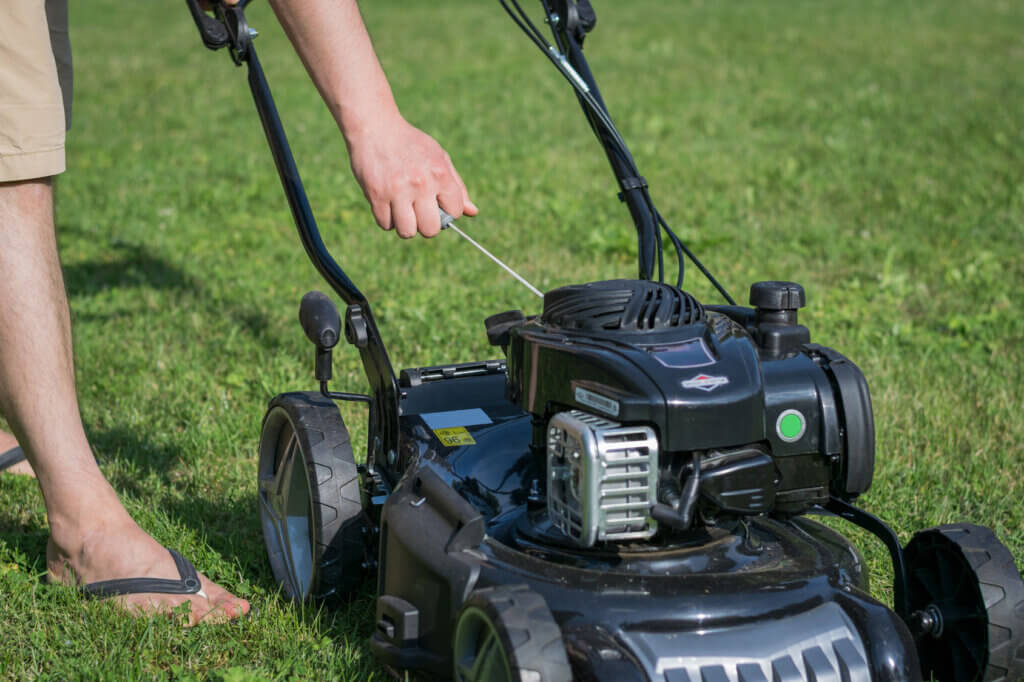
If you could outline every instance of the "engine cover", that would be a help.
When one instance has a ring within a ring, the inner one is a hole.
[[[508,350],[509,397],[529,412],[547,417],[560,410],[577,409],[601,415],[619,423],[644,423],[656,425],[662,450],[681,451],[747,444],[764,438],[764,391],[756,347],[744,328],[725,315],[707,312],[692,296],[668,285],[638,280],[612,280],[556,289],[546,294],[543,314],[511,331]]]
[[[798,514],[835,496],[851,500],[870,487],[874,462],[874,430],[867,384],[860,369],[836,351],[811,343],[808,329],[797,324],[796,309],[804,304],[803,287],[789,282],[759,282],[751,290],[756,309],[736,306],[704,307],[690,295],[672,286],[648,281],[612,280],[556,289],[545,294],[543,314],[529,319],[509,314],[492,318],[492,336],[507,340],[507,397],[535,416],[534,449],[546,464],[549,517],[554,525],[585,548],[602,541],[635,539],[653,536],[658,523],[685,530],[697,520],[715,524],[720,518],[775,513]],[[618,430],[650,434],[643,458],[635,447],[637,478],[625,500],[604,499],[607,443],[603,437]],[[629,506],[628,513],[617,516],[605,513],[621,502]]]

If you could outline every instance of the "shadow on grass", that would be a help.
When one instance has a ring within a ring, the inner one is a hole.
[[[46,559],[45,554],[49,533],[35,480],[28,477],[5,475],[0,476],[3,480],[3,497],[6,504],[0,508],[0,548],[3,548],[20,563],[24,562],[31,572],[41,575],[46,569]]]
[[[172,263],[152,254],[145,246],[132,244],[120,244],[112,247],[115,255],[112,259],[71,264],[63,267],[66,288],[70,297],[91,296],[110,288],[147,287],[157,289],[177,289],[197,291],[199,286]]]
[[[89,430],[88,436],[102,463],[116,453],[119,466],[107,467],[109,482],[126,498],[144,501],[152,498],[152,491],[146,487],[145,481],[154,477],[171,487],[183,490],[184,495],[166,495],[153,505],[175,527],[188,529],[215,553],[240,567],[246,579],[273,589],[275,585],[265,561],[257,506],[255,496],[233,497],[227,500],[189,494],[192,484],[174,480],[182,459],[182,450],[176,446],[158,445],[126,427],[104,430]],[[49,533],[34,481],[4,482],[14,508],[0,508],[0,540],[16,552],[21,553],[36,570],[45,570],[46,545]]]
[[[203,470],[201,465],[193,466],[183,454],[183,449],[174,444],[157,444],[138,431],[122,427],[88,431],[89,440],[100,454],[100,462],[115,452],[118,459],[130,465],[110,471],[109,480],[116,489],[139,500],[146,500],[152,493],[142,482],[153,476],[168,486],[182,491],[182,496],[167,496],[159,502],[159,508],[174,524],[194,530],[212,550],[226,557],[238,558],[241,565],[248,566],[253,562],[239,553],[250,554],[257,543],[261,548],[261,534],[255,496],[225,500],[188,494],[194,485],[189,481],[182,482],[179,475],[182,463],[186,468]]]
[[[247,578],[272,590],[277,588],[265,559],[255,491],[250,495],[232,495],[227,499],[210,498],[209,487],[198,484],[194,474],[205,472],[204,463],[191,461],[184,448],[173,442],[156,442],[142,429],[120,425],[109,428],[87,428],[89,440],[102,460],[115,465],[106,468],[111,484],[126,496],[144,502],[154,495],[145,480],[155,478],[166,488],[175,490],[154,503],[173,525],[193,531],[212,551],[237,564]],[[166,258],[146,244],[112,243],[100,255],[68,264],[63,270],[65,283],[71,299],[91,298],[115,290],[164,292],[176,306],[212,319],[223,320],[264,348],[274,352],[287,346],[282,338],[271,329],[267,316],[247,304],[242,297],[228,297],[206,288],[173,259]],[[38,498],[26,502],[27,511],[0,508],[0,539],[17,552],[23,553],[34,566],[45,568],[45,550],[49,532]],[[132,293],[120,298],[116,294],[105,299],[100,308],[112,309],[110,317],[118,315],[117,308],[130,304],[121,314],[144,316],[147,312],[137,311]],[[63,224],[58,230],[63,240],[95,241],[98,235],[75,224]],[[87,321],[105,316],[90,312]]]
[[[282,338],[269,332],[270,326],[266,314],[245,305],[240,298],[211,295],[197,280],[189,275],[174,262],[154,252],[146,245],[121,242],[112,242],[105,258],[69,264],[63,267],[65,285],[69,298],[74,299],[93,296],[112,289],[148,289],[162,291],[180,291],[183,295],[179,305],[185,307],[192,306],[195,312],[208,316],[232,321],[262,347],[273,351],[287,347]],[[58,233],[75,239],[94,240],[96,236],[76,225],[63,224],[58,229]],[[116,316],[91,313],[75,316],[78,321],[94,321]],[[143,314],[132,309],[133,314]]]

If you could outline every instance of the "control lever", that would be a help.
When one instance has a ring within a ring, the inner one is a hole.
[[[313,290],[304,295],[300,303],[299,320],[306,335],[316,348],[315,377],[320,385],[321,394],[332,399],[371,402],[371,397],[361,394],[333,392],[328,390],[327,383],[332,377],[332,350],[341,337],[341,320],[334,302],[324,293]]]

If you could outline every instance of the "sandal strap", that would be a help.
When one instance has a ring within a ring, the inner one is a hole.
[[[154,578],[139,578],[119,579],[95,582],[82,586],[82,591],[88,596],[105,598],[122,595],[146,593],[173,594],[195,594],[201,591],[201,583],[195,567],[179,553],[172,549],[166,548],[174,560],[180,576],[178,580]]]
[[[24,452],[20,446],[16,446],[0,454],[0,472],[26,459]]]

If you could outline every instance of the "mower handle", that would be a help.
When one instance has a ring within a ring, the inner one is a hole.
[[[647,181],[637,170],[628,149],[623,146],[622,150],[628,158],[621,158],[616,149],[616,144],[577,91],[576,96],[588,122],[604,151],[621,190],[618,197],[627,207],[637,232],[638,244],[638,274],[640,279],[650,280],[655,278],[658,262],[657,251],[659,228],[647,195]],[[583,54],[583,44],[586,34],[596,26],[597,18],[589,0],[541,0],[559,48],[600,109],[608,116],[608,110],[588,63]]]
[[[357,346],[370,388],[371,395],[368,467],[373,472],[375,461],[387,463],[388,453],[397,452],[399,447],[399,396],[398,383],[366,298],[341,268],[324,245],[267,82],[252,42],[256,32],[249,28],[244,15],[247,0],[239,0],[238,4],[229,7],[220,0],[212,3],[216,18],[205,13],[197,0],[186,0],[203,42],[211,51],[227,46],[236,65],[246,64],[250,89],[302,244],[315,268],[347,305],[346,321],[358,319],[361,332]],[[366,396],[352,397],[356,394],[333,394],[345,399],[364,400]]]

